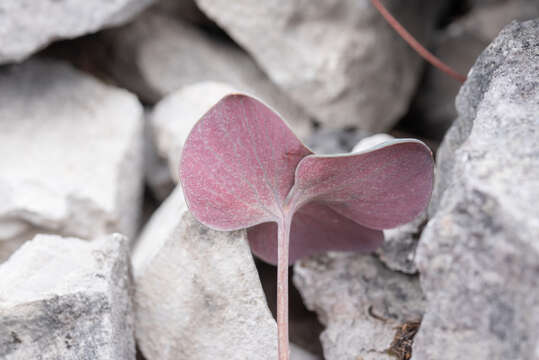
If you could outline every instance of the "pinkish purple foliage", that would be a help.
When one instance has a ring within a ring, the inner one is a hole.
[[[410,221],[427,206],[431,193],[433,181],[433,163],[431,151],[420,141],[409,139],[389,141],[365,152],[330,156],[313,154],[294,134],[278,114],[259,101],[246,95],[234,94],[225,97],[209,110],[193,128],[184,146],[180,166],[180,178],[189,208],[199,221],[211,228],[219,230],[232,230],[248,228],[248,237],[253,252],[267,262],[277,264],[277,224],[290,223],[290,263],[301,257],[329,250],[352,250],[371,251],[383,242],[382,229],[395,227]]]

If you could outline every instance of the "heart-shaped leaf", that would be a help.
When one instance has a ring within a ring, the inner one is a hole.
[[[263,222],[276,221],[281,217],[287,196],[294,182],[294,173],[299,161],[311,152],[299,140],[277,114],[259,101],[244,95],[229,95],[220,101],[206,113],[193,128],[184,145],[180,165],[180,180],[191,212],[203,223],[209,227],[218,230],[234,230],[249,227]]]
[[[184,145],[180,165],[180,179],[188,206],[198,220],[210,227],[219,230],[234,230],[249,227],[248,236],[252,251],[264,260],[278,265],[278,303],[279,353],[280,359],[288,359],[287,290],[288,264],[301,257],[328,250],[373,250],[383,241],[382,229],[394,227],[410,221],[426,207],[431,194],[433,179],[433,163],[431,151],[421,141],[406,139],[389,141],[363,152],[330,156],[313,154],[293,133],[280,117],[263,103],[247,95],[235,94],[226,96],[208,111],[193,128]]]

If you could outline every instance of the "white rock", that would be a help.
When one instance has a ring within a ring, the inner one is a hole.
[[[330,127],[358,126],[364,130],[375,132],[389,129],[406,110],[419,76],[420,64],[419,58],[385,21],[368,0],[346,0],[318,1],[284,0],[259,1],[253,0],[195,0],[201,9],[242,46],[249,51],[270,77],[318,120]],[[424,42],[436,22],[436,13],[444,1],[431,1],[417,0],[405,2],[392,0],[383,2],[420,42]]]
[[[391,271],[373,256],[349,253],[328,253],[328,254],[299,261],[294,267],[294,282],[309,309],[316,311],[320,320],[326,327],[321,337],[325,360],[394,360],[395,358],[387,352],[397,332],[397,328],[404,322],[420,320],[424,310],[424,300],[419,284],[418,277]]]
[[[109,60],[104,64],[115,77],[116,81],[139,95],[146,101],[150,103],[158,102],[162,97],[186,86],[205,81],[225,82],[236,89],[257,96],[282,114],[299,136],[304,137],[310,133],[310,121],[306,113],[276,86],[272,83],[247,54],[232,44],[211,36],[186,23],[165,16],[156,11],[148,11],[131,24],[118,29],[107,31],[104,35],[104,41],[108,42],[112,50]]]
[[[277,358],[277,333],[276,324],[268,308],[244,231],[232,232],[216,232],[200,225],[188,211],[179,185],[145,227],[133,254],[134,275],[137,290],[135,298],[137,343],[147,360],[188,359],[241,359],[268,360]]]
[[[357,143],[362,139],[370,136],[372,134],[367,131],[359,129],[336,129],[320,126],[306,139],[305,144],[317,154],[336,154],[350,152]]]
[[[151,128],[153,136],[153,140],[157,148],[158,155],[168,160],[169,173],[174,183],[178,183],[179,179],[179,164],[181,152],[184,144],[191,129],[195,124],[209,109],[226,95],[238,91],[226,84],[211,82],[202,82],[185,87],[169,95],[157,104],[151,116]]]
[[[0,63],[20,61],[53,41],[58,39],[79,37],[84,34],[95,32],[103,28],[120,24],[131,18],[152,2],[154,0],[118,0],[114,1],[102,0],[87,1],[83,0],[64,0],[60,1],[40,0],[25,1],[15,0],[3,0],[0,4],[0,55]]]
[[[107,86],[61,62],[41,60],[32,60],[23,64],[9,66],[0,70],[0,253],[7,253],[6,247],[12,248],[22,241],[30,239],[38,232],[53,233],[90,239],[99,235],[117,231],[132,236],[136,231],[142,182],[142,109],[136,98],[125,91]]]
[[[135,346],[133,328],[133,314],[129,294],[131,290],[131,280],[129,274],[128,243],[126,238],[117,233],[91,242],[75,238],[65,238],[49,235],[39,235],[25,244],[6,262],[0,266],[0,358],[4,360],[43,359],[86,360],[102,360],[135,359]]]

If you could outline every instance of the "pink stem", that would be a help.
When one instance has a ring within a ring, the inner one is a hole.
[[[466,76],[460,74],[444,63],[438,58],[422,46],[389,12],[381,3],[379,0],[371,0],[371,2],[389,24],[416,52],[435,67],[462,83],[466,80]]]
[[[277,280],[277,315],[278,337],[278,360],[289,360],[288,308],[288,279],[289,245],[289,238],[291,219],[288,219],[288,216],[284,216],[283,221],[278,224],[278,257]]]

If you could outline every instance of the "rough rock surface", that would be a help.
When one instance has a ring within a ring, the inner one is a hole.
[[[133,255],[134,276],[137,290],[135,298],[136,320],[136,334],[139,347],[147,360],[187,359],[245,359],[264,360],[277,358],[277,333],[276,324],[268,308],[248,245],[245,232],[219,232],[208,229],[197,222],[187,209],[181,188],[178,186],[145,227]]]
[[[99,235],[117,231],[132,237],[137,227],[142,187],[142,109],[136,98],[125,91],[107,86],[61,62],[35,59],[20,65],[10,65],[0,70],[0,263],[23,241],[29,240],[37,233],[53,233],[90,239]]]
[[[210,82],[201,82],[183,88],[167,96],[157,104],[149,118],[153,146],[157,155],[157,162],[161,159],[168,164],[165,175],[155,167],[145,175],[151,180],[152,188],[158,197],[162,197],[173,184],[177,184],[179,180],[179,174],[178,169],[182,148],[193,126],[211,107],[226,95],[237,91],[230,86],[222,83]]]
[[[503,0],[496,3],[478,4],[467,14],[451,24],[433,39],[433,46],[435,54],[454,69],[464,75],[468,72],[478,56],[496,36],[503,27],[516,19],[523,20],[532,19],[539,16],[539,3],[535,0]],[[437,139],[441,139],[457,116],[455,105],[455,98],[462,84],[450,78],[444,73],[430,66],[425,69],[425,74],[417,95],[410,108],[413,113],[413,125],[422,135]]]
[[[22,60],[51,42],[57,39],[78,37],[84,34],[95,32],[103,28],[120,24],[128,20],[150,4],[154,0],[118,0],[114,1],[102,0],[87,1],[83,0],[66,0],[62,1],[40,0],[25,1],[17,0],[3,0],[0,4],[0,55],[0,64],[10,62]]]
[[[206,81],[224,82],[239,90],[257,96],[281,113],[300,137],[309,134],[311,125],[308,117],[304,111],[284,94],[277,86],[272,83],[247,54],[233,44],[209,35],[191,26],[176,19],[167,17],[155,11],[148,11],[131,24],[118,29],[106,31],[102,39],[110,45],[111,51],[103,61],[118,83],[136,93],[148,103],[156,103],[164,96],[188,85]]]
[[[539,119],[539,19],[522,23],[514,22],[506,27],[478,59],[457,99],[458,118],[446,137],[438,153],[436,195],[431,204],[432,217],[422,235],[417,255],[422,287],[428,300],[428,307],[414,346],[414,360],[435,359],[535,359],[539,358],[539,253]]]
[[[301,293],[308,308],[316,311],[320,319],[327,327],[321,336],[325,360],[395,360],[393,356],[387,353],[396,334],[396,328],[404,322],[421,319],[424,309],[424,301],[417,276],[406,275],[389,270],[377,259],[370,255],[343,253],[329,253],[325,255],[299,261],[295,266],[294,283]]]
[[[227,31],[229,35],[250,52],[270,77],[318,120],[329,127],[358,126],[365,130],[375,132],[389,129],[406,110],[418,79],[421,63],[419,58],[389,26],[368,0],[290,1],[274,0],[270,1],[240,0],[232,2],[225,0],[196,0],[201,9]],[[424,43],[436,20],[438,10],[445,1],[414,0],[405,2],[393,0],[383,2],[411,33]]]
[[[24,245],[6,262],[0,266],[0,358],[4,360],[39,359],[87,360],[102,360],[135,359],[135,349],[132,306],[130,301],[131,283],[129,271],[128,244],[126,238],[117,233],[90,242],[74,238],[64,238],[52,235],[39,235]]]
[[[381,247],[376,250],[376,253],[384,264],[391,269],[397,271],[409,274],[414,274],[418,272],[417,266],[415,261],[417,249],[421,233],[427,221],[427,212],[425,210],[412,221],[408,223],[392,229],[387,229],[383,230],[384,234],[384,242]]]

